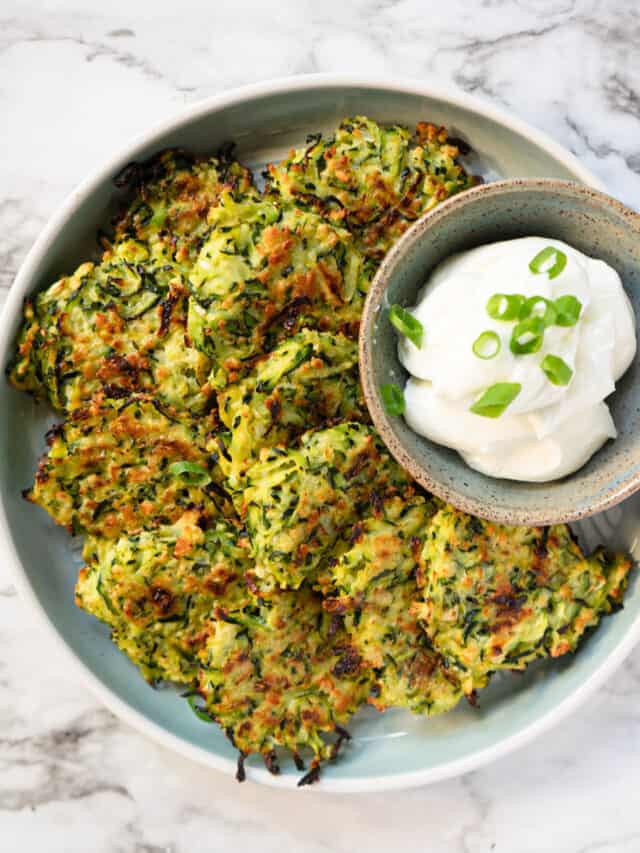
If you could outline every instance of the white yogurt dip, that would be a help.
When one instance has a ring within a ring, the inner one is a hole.
[[[399,358],[411,375],[404,390],[404,417],[413,430],[440,444],[456,449],[470,466],[490,476],[534,482],[554,481],[578,469],[609,439],[618,434],[605,399],[615,390],[615,383],[632,363],[636,350],[634,312],[617,273],[603,261],[590,258],[563,242],[546,238],[528,237],[486,245],[454,256],[437,267],[421,292],[416,306],[408,311],[422,326],[420,346],[400,334]]]

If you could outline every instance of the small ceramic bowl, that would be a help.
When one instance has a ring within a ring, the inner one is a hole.
[[[609,442],[575,473],[555,482],[537,484],[490,478],[470,468],[455,451],[436,444],[410,430],[403,418],[387,415],[378,392],[382,383],[396,383],[402,387],[408,377],[397,356],[397,333],[389,321],[387,307],[393,304],[412,306],[430,271],[440,262],[455,253],[492,242],[525,236],[540,236],[559,239],[590,256],[604,260],[619,272],[636,314],[636,322],[640,322],[640,216],[608,196],[580,185],[556,180],[515,180],[493,182],[455,196],[416,222],[388,254],[375,277],[365,305],[360,334],[360,367],[366,400],[375,425],[394,457],[428,490],[466,512],[506,524],[540,525],[577,520],[612,507],[640,488],[640,359],[636,359],[607,400],[618,430],[618,438]]]

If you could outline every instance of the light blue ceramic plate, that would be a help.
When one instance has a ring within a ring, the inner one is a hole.
[[[130,160],[143,158],[168,145],[181,145],[200,152],[211,151],[224,141],[236,140],[239,157],[255,167],[279,156],[311,132],[330,129],[345,115],[362,113],[382,121],[412,123],[425,119],[448,125],[452,134],[466,138],[476,150],[471,170],[495,177],[559,177],[600,186],[594,177],[563,149],[535,130],[468,96],[411,82],[381,81],[325,76],[297,78],[243,89],[203,102],[133,143],[76,190],[42,233],[17,277],[4,311],[0,331],[1,363],[8,363],[24,297],[71,270],[93,250],[96,228],[106,220],[115,195],[112,179]],[[110,709],[151,737],[187,756],[228,773],[235,772],[235,752],[218,729],[200,722],[172,689],[153,691],[111,643],[106,628],[74,606],[73,588],[79,564],[78,555],[65,532],[55,527],[43,512],[22,500],[20,491],[31,483],[37,460],[44,449],[44,433],[54,420],[52,413],[1,383],[0,388],[0,534],[3,560],[12,566],[22,595],[56,642],[64,646],[88,683]],[[319,789],[335,791],[380,790],[415,786],[464,772],[508,752],[539,734],[582,702],[626,656],[640,632],[640,585],[634,577],[624,610],[608,619],[573,659],[534,667],[524,676],[498,679],[483,693],[480,709],[463,707],[441,718],[426,720],[401,711],[362,711],[349,726],[354,739],[335,765],[325,768]],[[640,530],[637,499],[589,521],[582,531],[589,545],[598,540],[632,549]],[[285,787],[294,786],[299,776],[288,761],[282,761],[282,775],[274,778],[253,759],[248,762],[249,779]]]

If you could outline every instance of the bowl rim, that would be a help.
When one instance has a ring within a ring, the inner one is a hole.
[[[449,198],[416,220],[388,252],[377,271],[365,301],[361,321],[359,340],[359,363],[364,396],[375,427],[392,455],[422,486],[440,498],[464,511],[495,522],[510,525],[543,526],[577,521],[612,508],[640,489],[640,470],[627,474],[612,487],[603,490],[589,507],[584,509],[567,507],[559,511],[553,510],[530,512],[525,509],[496,507],[476,496],[460,496],[455,487],[443,484],[432,478],[429,472],[415,461],[414,457],[392,431],[389,425],[389,417],[384,410],[373,371],[370,338],[391,277],[406,254],[420,241],[428,240],[431,228],[454,215],[461,209],[487,198],[524,192],[548,193],[582,201],[594,200],[597,204],[611,208],[627,226],[635,231],[640,242],[640,215],[618,200],[599,190],[575,182],[551,178],[512,178],[481,185]]]
[[[593,187],[603,187],[602,182],[571,153],[545,133],[474,95],[469,95],[454,86],[397,76],[331,73],[281,77],[224,91],[180,109],[148,130],[136,135],[113,155],[103,160],[61,203],[50,218],[26,256],[9,291],[0,319],[0,363],[5,364],[13,343],[23,299],[30,290],[36,268],[76,207],[91,195],[102,182],[116,174],[142,150],[158,142],[165,134],[179,130],[205,115],[264,96],[314,90],[319,87],[381,89],[433,98],[486,117],[528,139],[573,172],[578,178]],[[498,743],[436,768],[395,774],[364,777],[323,778],[311,789],[321,793],[351,793],[407,789],[450,778],[468,772],[521,747],[571,713],[617,669],[640,637],[639,619],[607,657],[576,690],[534,722]],[[98,700],[120,719],[158,744],[200,764],[231,774],[236,772],[235,762],[193,744],[166,729],[135,709],[102,682],[74,652],[54,625],[31,585],[14,543],[5,505],[5,495],[0,492],[0,556],[8,567],[21,599],[29,608],[45,634]],[[261,768],[247,766],[247,779],[274,787],[290,789],[296,785],[296,776],[273,776]]]

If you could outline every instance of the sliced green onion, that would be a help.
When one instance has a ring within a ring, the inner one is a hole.
[[[395,384],[392,383],[388,384],[383,384],[380,388],[381,397],[386,411],[390,416],[397,416],[403,414],[405,407],[405,400],[402,390]]]
[[[520,313],[520,320],[528,319],[530,317],[539,317],[542,321],[545,328],[552,326],[556,321],[557,313],[554,306],[554,303],[544,297],[539,295],[535,295],[525,300]]]
[[[529,268],[532,273],[537,274],[547,273],[549,279],[553,279],[560,275],[567,263],[567,255],[560,250],[552,246],[547,246],[536,255],[529,264]]]
[[[563,327],[570,327],[576,324],[580,316],[582,308],[582,304],[579,299],[572,295],[566,295],[555,299],[554,306],[557,315],[555,321],[556,325]]]
[[[411,313],[399,305],[395,304],[390,308],[389,315],[390,322],[399,332],[410,340],[417,348],[421,348],[424,334],[424,328],[421,322],[414,317]]]
[[[498,383],[489,387],[474,404],[470,407],[470,411],[478,415],[485,417],[496,418],[500,416],[519,394],[522,387],[520,383]]]
[[[513,329],[510,344],[511,351],[516,355],[523,355],[537,352],[541,348],[544,335],[544,324],[541,318],[534,316],[518,323]]]
[[[472,346],[472,352],[479,358],[485,360],[491,359],[498,355],[501,348],[501,343],[500,338],[495,331],[490,330],[482,332],[474,342]]]
[[[182,480],[189,485],[200,486],[204,486],[211,482],[211,478],[209,473],[202,465],[185,461],[180,462],[176,462],[169,466],[169,471],[172,475],[181,477]]]
[[[573,375],[573,369],[561,358],[551,354],[547,354],[541,363],[541,367],[547,377],[554,385],[565,386],[569,384]]]
[[[486,305],[487,314],[494,320],[509,321],[518,320],[522,306],[525,300],[524,296],[517,294],[508,294],[496,293],[490,297]]]

